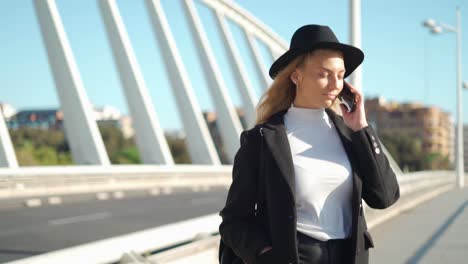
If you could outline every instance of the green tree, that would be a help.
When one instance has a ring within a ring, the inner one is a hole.
[[[22,128],[15,130],[9,130],[10,134],[16,153],[19,165],[24,166],[53,165],[60,165],[73,164],[67,143],[63,132],[55,129],[46,130],[39,128]]]
[[[190,164],[191,160],[188,152],[186,144],[184,139],[178,138],[174,136],[167,134],[165,136],[172,154],[175,163],[178,164]]]
[[[411,136],[400,132],[392,134],[383,133],[380,138],[387,149],[394,159],[403,170],[406,167],[410,171],[428,170],[451,169],[451,165],[448,156],[443,155],[438,152],[428,153],[422,150],[422,139],[411,137]]]
[[[20,166],[59,165],[73,164],[73,162],[70,149],[63,131],[54,129],[45,130],[38,128],[21,128],[9,131],[16,153]],[[119,128],[109,124],[106,124],[98,126],[109,158],[112,164],[138,164],[142,163],[138,150],[133,138],[125,138]],[[176,164],[183,164],[192,163],[186,146],[185,140],[171,135],[166,135],[166,139],[173,157]]]
[[[383,143],[396,162],[397,162],[400,168],[408,168],[409,171],[414,171],[423,170],[423,163],[422,158],[424,154],[421,147],[422,144],[420,139],[416,139],[406,134],[402,133],[392,133],[394,134],[383,133],[380,137]]]

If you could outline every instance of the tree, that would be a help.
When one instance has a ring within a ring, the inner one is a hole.
[[[70,149],[63,131],[55,129],[27,128],[20,128],[18,129],[9,131],[16,153],[18,161],[20,166],[60,165],[74,164],[73,162]],[[112,164],[138,164],[142,163],[138,150],[133,138],[125,138],[119,128],[109,124],[99,124],[99,128],[107,153]],[[166,139],[173,157],[176,164],[186,163],[192,163],[185,143],[185,139],[170,135],[166,135]]]
[[[381,137],[382,142],[386,147],[389,152],[401,168],[407,167],[410,171],[424,170],[422,158],[423,156],[421,145],[422,146],[421,139],[417,138],[416,139],[411,137],[407,134],[399,132],[391,134],[387,133],[383,133]]]
[[[383,133],[381,137],[382,142],[397,163],[402,168],[408,168],[409,171],[428,170],[450,169],[451,165],[448,156],[443,155],[438,152],[428,153],[422,149],[422,138],[414,138],[407,134],[400,132],[391,134],[387,133]]]

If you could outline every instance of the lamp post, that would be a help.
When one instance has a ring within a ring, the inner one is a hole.
[[[459,188],[464,188],[464,162],[463,147],[464,149],[463,140],[463,131],[462,108],[462,98],[461,63],[461,14],[460,9],[458,6],[456,10],[457,19],[457,23],[456,27],[451,26],[431,19],[426,20],[423,25],[431,29],[431,33],[435,34],[439,34],[445,31],[456,33],[457,67],[456,81],[457,101],[457,140],[456,145],[457,149],[456,156],[456,166],[457,184]],[[468,86],[465,81],[464,86]]]

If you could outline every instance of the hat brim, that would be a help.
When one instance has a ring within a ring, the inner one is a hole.
[[[345,71],[344,78],[348,77],[362,62],[364,59],[364,53],[360,49],[350,45],[334,42],[321,42],[315,45],[310,46],[305,49],[297,50],[289,50],[282,55],[274,61],[269,70],[269,75],[273,80],[279,72],[293,60],[298,56],[302,54],[316,49],[323,48],[334,49],[339,50],[343,52]]]

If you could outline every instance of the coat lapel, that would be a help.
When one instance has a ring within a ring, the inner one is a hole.
[[[287,136],[283,118],[285,113],[287,112],[287,109],[276,113],[265,123],[263,131],[265,139],[266,144],[270,150],[273,157],[278,167],[290,190],[295,198],[295,182],[294,171],[291,152],[289,142]]]
[[[264,125],[263,133],[265,137],[265,141],[275,161],[294,198],[295,196],[295,178],[292,157],[289,143],[284,123],[284,115],[289,109],[285,109],[274,114]],[[351,143],[351,135],[352,131],[333,110],[326,108],[325,110],[334,124],[350,161],[353,165],[354,158]]]

